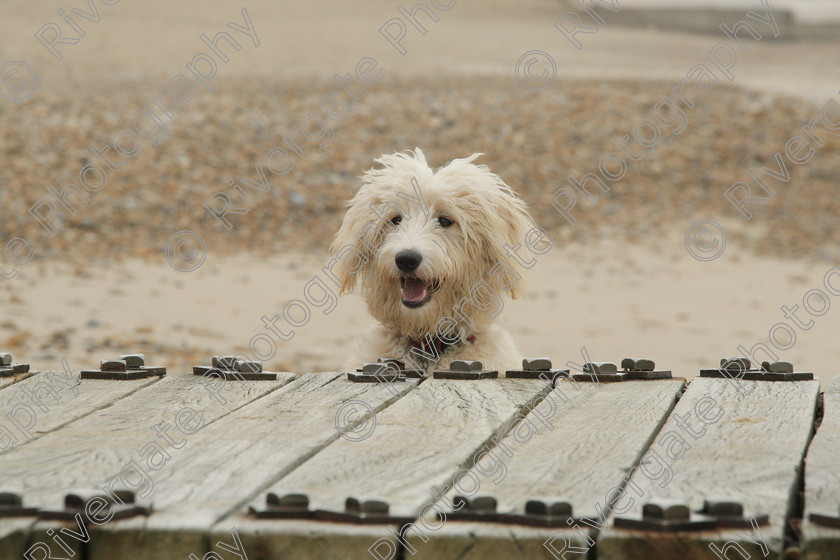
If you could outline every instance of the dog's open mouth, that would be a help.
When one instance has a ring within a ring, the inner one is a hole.
[[[403,305],[412,309],[421,307],[430,301],[433,293],[441,286],[439,280],[425,280],[420,278],[408,276],[402,276],[400,280],[402,300]]]

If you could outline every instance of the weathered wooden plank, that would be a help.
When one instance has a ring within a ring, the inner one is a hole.
[[[678,499],[689,505],[692,511],[701,510],[705,498],[721,497],[741,501],[747,519],[760,514],[769,514],[769,524],[760,528],[760,538],[751,528],[670,533],[656,533],[610,528],[600,534],[597,545],[598,560],[634,560],[640,558],[687,560],[717,560],[721,557],[711,547],[721,551],[728,546],[730,558],[737,557],[736,546],[753,558],[781,558],[785,545],[785,530],[788,514],[795,501],[803,455],[811,435],[819,387],[816,381],[787,382],[741,381],[736,384],[724,379],[697,378],[690,385],[628,484],[634,490],[626,495],[634,499],[620,504],[622,517],[640,517],[643,503],[660,498]]]
[[[17,453],[20,447],[75,420],[109,405],[116,401],[158,381],[159,377],[131,381],[119,382],[96,380],[80,380],[80,372],[50,371],[46,372],[21,374],[19,382],[0,392],[0,410],[4,413],[0,425],[0,449],[0,456]],[[30,528],[33,524],[33,518],[0,518],[0,560],[7,558],[6,553],[19,560],[26,546]],[[0,480],[5,484],[23,485],[24,489],[38,464],[25,465],[22,472],[8,467],[11,462],[0,457]],[[54,472],[60,465],[46,461],[41,465],[50,466]],[[26,495],[26,504],[35,503],[32,495]],[[23,427],[35,424],[24,431]]]
[[[465,381],[431,379],[386,410],[377,421],[376,428],[370,438],[363,441],[338,441],[271,487],[271,491],[282,493],[301,492],[308,495],[311,508],[343,513],[347,496],[383,499],[389,504],[390,515],[415,517],[424,504],[434,501],[435,486],[444,492],[451,484],[453,475],[470,462],[471,456],[485,446],[492,447],[490,440],[504,436],[503,430],[524,414],[549,391],[550,384],[542,380],[508,379]],[[215,527],[210,541],[215,543],[236,527],[249,558],[264,559],[284,557],[303,559],[331,558],[335,559],[370,558],[368,550],[378,539],[387,538],[396,527],[385,524],[361,528],[356,524],[325,523],[316,521],[256,520],[240,516],[224,520]]]
[[[414,516],[432,495],[431,486],[445,486],[452,475],[519,413],[524,415],[536,401],[543,398],[549,390],[549,384],[541,380],[511,379],[464,381],[430,379],[382,414],[371,437],[363,441],[339,441],[272,486],[272,490],[281,493],[303,492],[309,495],[311,508],[342,512],[347,495],[378,496],[389,502],[391,516]]]
[[[0,424],[0,454],[7,453],[39,437],[105,406],[159,380],[159,377],[117,383],[99,380],[80,380],[80,372],[48,371],[31,376],[5,391],[0,391],[0,410],[3,414]]]
[[[831,528],[812,523],[808,520],[811,513],[840,516],[840,377],[835,377],[824,391],[824,415],[820,426],[810,445],[805,462],[805,503],[802,544],[804,549],[804,557],[808,560],[834,560],[840,556],[840,528]]]
[[[370,415],[385,408],[415,387],[417,381],[390,383],[354,383],[336,374],[308,374],[280,390],[201,430],[188,450],[176,456],[156,476],[154,498],[156,512],[149,517],[112,522],[94,532],[89,550],[91,560],[109,560],[114,558],[153,559],[183,559],[192,554],[202,555],[207,547],[207,536],[212,525],[229,513],[238,509],[267,487],[340,438],[336,425],[349,421],[370,425]]]
[[[0,378],[0,391],[23,380],[28,378],[38,372],[28,372],[17,374],[11,376],[5,377]]]
[[[39,506],[58,507],[65,491],[78,488],[99,487],[108,477],[125,469],[126,476],[132,475],[132,461],[141,468],[145,459],[138,452],[148,444],[162,441],[153,427],[164,422],[171,426],[166,429],[170,438],[184,439],[173,424],[180,411],[191,409],[209,424],[228,413],[290,382],[295,374],[281,374],[277,381],[245,382],[232,381],[206,386],[204,380],[191,374],[170,375],[117,401],[113,405],[98,410],[9,453],[0,456],[0,479],[22,484],[26,503]],[[37,523],[33,528],[33,519],[0,518],[0,560],[20,560],[26,547],[35,542],[53,542],[43,534],[31,534],[37,527],[42,531],[54,527],[54,523]],[[89,380],[93,383],[111,383],[124,386],[137,382]],[[78,549],[78,542],[68,538],[68,544]]]
[[[600,384],[582,383],[575,385],[562,383],[501,441],[487,458],[482,456],[470,472],[472,482],[451,490],[422,518],[406,531],[407,556],[418,559],[500,560],[562,557],[585,558],[595,535],[595,529],[582,522],[572,528],[536,528],[511,524],[458,521],[452,517],[454,495],[469,492],[474,495],[491,496],[497,500],[499,513],[523,514],[526,500],[562,497],[572,504],[574,517],[587,517],[603,523],[610,508],[607,502],[610,493],[619,491],[674,406],[684,385],[683,379]],[[441,511],[448,515],[445,521],[438,521],[433,515]]]
[[[342,512],[347,496],[372,497],[387,500],[392,515],[415,517],[424,503],[434,501],[433,486],[445,491],[457,471],[467,465],[472,455],[484,446],[492,447],[491,439],[501,437],[518,416],[522,416],[549,391],[550,384],[541,380],[513,379],[462,381],[432,379],[425,382],[388,409],[377,419],[376,428],[370,438],[363,441],[342,441],[335,443],[270,488],[276,492],[303,492],[309,496],[311,508]],[[385,524],[365,527],[355,524],[276,520],[267,521],[239,516],[224,521],[216,526],[210,540],[215,543],[235,526],[247,551],[259,558],[289,557],[294,558],[371,558],[368,550],[378,539],[387,538],[397,527]]]

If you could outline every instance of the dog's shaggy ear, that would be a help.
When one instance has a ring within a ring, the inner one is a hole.
[[[335,274],[341,284],[339,294],[345,294],[351,292],[355,286],[358,275],[366,265],[371,256],[371,252],[363,241],[365,237],[364,232],[372,224],[370,204],[374,198],[368,189],[363,186],[351,200],[347,203],[348,209],[344,216],[342,223],[330,247],[330,251],[339,261],[335,268]]]
[[[487,221],[485,234],[491,263],[495,263],[496,270],[490,270],[499,285],[514,299],[523,293],[525,286],[519,272],[522,266],[511,254],[515,249],[525,261],[531,261],[531,256],[528,250],[524,248],[526,235],[535,225],[523,200],[509,187],[496,177],[500,183],[498,196],[494,197],[495,211],[487,214]],[[509,248],[505,249],[506,244]]]
[[[468,158],[454,160],[439,172],[450,177],[452,181],[468,186],[459,192],[459,198],[466,204],[469,217],[462,226],[468,239],[478,241],[483,261],[490,267],[491,275],[496,278],[497,284],[515,300],[525,289],[518,270],[524,267],[512,254],[516,250],[526,262],[532,258],[523,247],[527,233],[536,226],[528,211],[525,202],[497,175],[491,172],[487,166],[472,164],[473,160],[482,155],[477,153]]]

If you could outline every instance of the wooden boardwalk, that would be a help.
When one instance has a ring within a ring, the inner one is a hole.
[[[357,383],[338,373],[278,374],[274,380],[227,381],[180,373],[130,380],[81,379],[78,372],[44,372],[0,381],[0,560],[71,558],[84,560],[291,559],[493,559],[670,560],[765,558],[840,559],[840,376],[825,389],[824,404],[817,381],[753,381],[716,378],[629,380],[613,383],[576,382],[567,377],[536,379],[408,379],[386,383]],[[136,503],[152,507],[145,513],[109,518],[116,509],[90,496],[97,493],[109,502],[117,488],[134,490]],[[680,520],[688,507],[688,528],[664,531],[656,516]],[[77,512],[63,503],[68,492],[77,492],[87,503]],[[33,510],[15,516],[14,494]]]

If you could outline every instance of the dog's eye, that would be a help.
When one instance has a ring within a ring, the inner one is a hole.
[[[442,227],[446,228],[452,225],[453,223],[452,221],[445,217],[442,216],[437,219],[439,223]]]
[[[400,224],[402,220],[402,217],[400,216],[395,216],[390,220],[393,225],[395,225],[395,226]]]

